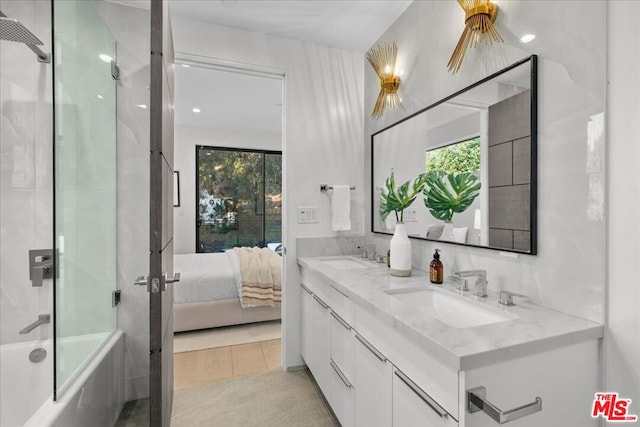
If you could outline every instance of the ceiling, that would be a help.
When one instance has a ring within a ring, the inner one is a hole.
[[[170,0],[170,15],[200,20],[230,27],[365,53],[407,7],[412,0],[197,0]],[[177,66],[175,78],[175,125],[211,128],[237,128],[281,132],[282,92],[282,80],[195,67],[185,68]],[[193,113],[192,108],[199,108],[201,113]]]
[[[170,0],[170,12],[172,16],[178,16],[205,21],[234,28],[298,40],[365,53],[409,5],[412,0],[206,0]]]

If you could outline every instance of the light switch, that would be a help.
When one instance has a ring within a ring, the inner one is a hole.
[[[413,207],[415,208],[409,208],[405,210],[404,215],[404,222],[417,222],[417,208]]]
[[[318,223],[319,219],[318,208],[316,207],[299,207],[298,210],[298,216],[297,214],[299,224]]]

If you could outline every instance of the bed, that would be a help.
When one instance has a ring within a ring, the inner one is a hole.
[[[242,276],[240,272],[240,260],[236,252],[231,250],[223,253],[203,253],[174,255],[174,271],[181,272],[181,282],[174,289],[174,331],[177,332],[281,319],[281,307],[259,306],[243,308],[241,304],[242,282]],[[281,274],[281,261],[279,266]]]

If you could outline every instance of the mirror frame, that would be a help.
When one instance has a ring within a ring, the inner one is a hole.
[[[537,141],[538,137],[537,126],[537,55],[531,55],[508,66],[458,91],[372,134],[370,142],[371,156],[371,175],[370,179],[371,189],[370,207],[371,211],[371,233],[391,236],[393,234],[374,230],[375,218],[374,205],[375,190],[374,175],[374,137],[379,134],[388,130],[458,96],[519,66],[530,62],[530,76],[531,106],[530,120],[531,132],[531,156],[530,211],[530,251],[525,251],[486,245],[487,246],[443,240],[431,239],[424,237],[408,236],[413,239],[471,247],[474,247],[528,255],[537,255]]]

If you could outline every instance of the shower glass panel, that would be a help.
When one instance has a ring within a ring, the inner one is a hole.
[[[115,45],[113,36],[101,18],[93,1],[73,1],[55,0],[53,4],[54,46],[54,92],[55,222],[54,226],[57,261],[57,276],[55,280],[55,395],[78,373],[116,327],[116,311],[112,304],[112,294],[116,287],[116,82],[112,76],[111,60],[115,58]]]

